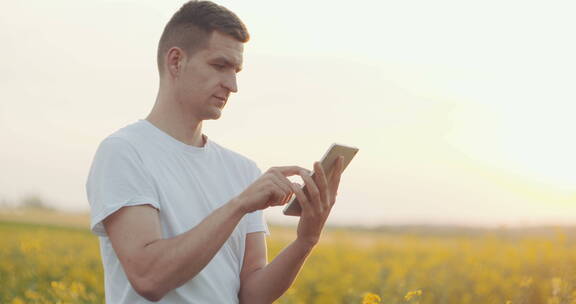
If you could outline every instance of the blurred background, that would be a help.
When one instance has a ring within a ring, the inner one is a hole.
[[[497,225],[576,224],[576,162],[575,119],[576,41],[570,38],[576,25],[573,3],[566,1],[355,1],[219,1],[242,18],[252,35],[245,49],[245,69],[239,75],[239,92],[232,96],[219,121],[206,121],[203,131],[215,141],[255,160],[264,172],[269,166],[294,164],[311,168],[333,141],[361,149],[343,177],[339,200],[328,223],[373,225],[411,223]],[[0,145],[0,202],[13,205],[36,195],[50,206],[67,211],[88,212],[84,183],[98,143],[114,131],[149,114],[158,90],[156,59],[157,42],[166,22],[181,5],[182,1],[59,1],[4,1],[0,6]],[[277,208],[265,212],[270,222],[295,223]]]
[[[356,277],[342,278],[342,294],[295,287],[282,303],[358,303],[356,297],[366,290],[386,297],[391,303],[413,301],[423,287],[422,303],[474,303],[498,303],[513,299],[517,303],[541,303],[550,296],[562,303],[561,291],[571,295],[572,287],[562,283],[573,278],[576,253],[568,230],[526,230],[533,243],[514,243],[508,231],[483,243],[467,243],[468,237],[482,234],[487,229],[517,228],[574,225],[576,221],[576,143],[574,139],[576,104],[576,42],[574,36],[576,5],[570,1],[448,1],[217,1],[235,12],[246,23],[252,39],[245,45],[244,69],[239,75],[239,92],[231,97],[219,120],[204,122],[204,132],[213,140],[256,161],[262,171],[277,165],[298,165],[310,168],[334,141],[361,149],[342,177],[337,204],[327,225],[384,229],[388,239],[353,236],[348,239],[381,241],[389,245],[360,252],[398,252],[399,263],[371,265]],[[28,219],[86,228],[89,208],[84,184],[98,144],[113,131],[147,116],[154,103],[158,87],[156,52],[163,26],[184,1],[53,1],[4,1],[0,3],[0,204],[2,220]],[[100,278],[86,274],[86,280],[64,281],[61,273],[44,280],[56,299],[67,290],[92,290],[87,304],[101,296]],[[502,254],[506,256],[490,265],[520,264],[509,272],[470,272],[470,278],[457,280],[457,272],[436,272],[468,265],[483,269],[478,262]],[[19,253],[40,253],[44,234],[28,234],[7,224],[0,228],[11,233]],[[0,291],[0,300],[33,301],[38,291],[11,276],[17,289]],[[453,281],[436,280],[436,288],[403,271],[416,266],[440,277],[449,273]],[[275,229],[296,224],[297,219],[283,216],[279,207],[266,210],[266,218]],[[437,226],[432,238],[429,229],[404,230],[396,237],[394,227]],[[461,237],[457,242],[433,241],[437,235],[451,235],[456,230]],[[511,296],[507,290],[527,289],[536,286],[529,296]],[[428,253],[440,263],[417,264]],[[446,253],[463,245],[471,255]],[[324,276],[334,278],[352,270],[343,266],[340,272]],[[272,256],[286,243],[271,243]],[[302,280],[319,281],[310,271]],[[90,236],[91,248],[98,254],[94,236]],[[461,264],[453,261],[456,255],[467,259]],[[443,231],[439,226],[460,227]],[[403,238],[415,233],[423,238]]]

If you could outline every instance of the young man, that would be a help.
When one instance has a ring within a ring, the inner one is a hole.
[[[243,45],[249,37],[244,25],[233,12],[213,3],[192,1],[183,5],[167,24],[160,40],[158,50],[160,85],[156,102],[149,116],[116,131],[101,142],[94,158],[86,185],[91,211],[91,228],[99,237],[105,276],[106,302],[111,303],[146,303],[150,301],[168,303],[270,303],[282,295],[292,283],[306,258],[318,241],[325,222],[334,203],[342,169],[342,160],[338,161],[334,175],[328,179],[317,162],[313,163],[317,174],[313,180],[308,170],[297,166],[271,167],[263,175],[253,161],[214,142],[202,133],[202,121],[209,119],[218,119],[231,94],[238,91],[236,77],[242,67]],[[265,235],[269,233],[261,211],[271,206],[285,204],[294,193],[304,208],[297,230],[297,238],[268,264]],[[291,182],[287,176],[300,175],[309,189],[309,195],[304,194],[299,185]]]

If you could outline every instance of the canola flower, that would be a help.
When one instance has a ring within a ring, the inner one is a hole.
[[[275,304],[319,304],[349,303],[354,304],[453,304],[499,303],[512,304],[576,304],[576,236],[567,235],[556,238],[543,235],[532,235],[516,239],[496,234],[488,234],[471,237],[457,234],[420,236],[412,234],[368,233],[344,231],[326,231],[321,242],[313,251],[292,287]],[[0,222],[0,303],[18,304],[55,303],[104,303],[103,276],[97,238],[85,229],[58,228],[47,226]],[[270,259],[278,254],[293,238],[293,229],[285,233],[272,226],[272,237],[268,239]]]
[[[7,223],[0,223],[0,303],[9,303],[13,304],[26,303],[81,303],[103,303],[103,276],[99,254],[97,239],[86,230],[82,229],[56,228],[47,226]]]
[[[381,298],[376,294],[370,293],[366,293],[363,298],[362,304],[380,304],[381,302]]]
[[[422,291],[420,290],[416,290],[414,291],[410,291],[404,296],[404,300],[407,301],[411,301],[411,300],[421,296],[422,295]]]

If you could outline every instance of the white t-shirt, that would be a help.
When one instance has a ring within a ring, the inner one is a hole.
[[[93,161],[86,184],[87,194],[91,209],[91,229],[99,238],[105,277],[105,293],[107,303],[151,303],[135,292],[128,280],[106,234],[102,220],[124,206],[148,204],[158,209],[163,237],[170,238],[190,230],[215,210],[239,194],[261,175],[261,171],[253,161],[210,140],[205,136],[206,144],[202,147],[191,146],[177,140],[146,120],[141,119],[109,135],[100,143]],[[240,273],[244,255],[246,233],[262,231],[270,234],[261,210],[244,216],[226,242],[201,272],[182,286],[167,293],[159,303],[238,303],[238,294],[240,286]]]

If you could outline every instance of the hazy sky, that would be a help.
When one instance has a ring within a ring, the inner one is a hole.
[[[361,150],[344,174],[337,203],[329,222],[376,224],[415,223],[509,225],[552,223],[576,223],[576,118],[576,44],[574,37],[576,6],[569,1],[498,1],[219,1],[243,18],[253,38],[245,47],[244,69],[239,75],[239,92],[231,97],[219,120],[204,122],[204,132],[214,141],[254,159],[263,171],[275,165],[298,165],[310,168],[333,142],[356,146]],[[177,1],[3,1],[0,5],[0,201],[16,202],[28,194],[38,194],[52,204],[67,210],[89,210],[84,188],[89,167],[99,142],[119,128],[147,116],[155,100],[158,87],[155,50],[164,25],[183,2]],[[294,223],[295,219],[282,216],[280,207],[265,211],[269,221]]]

